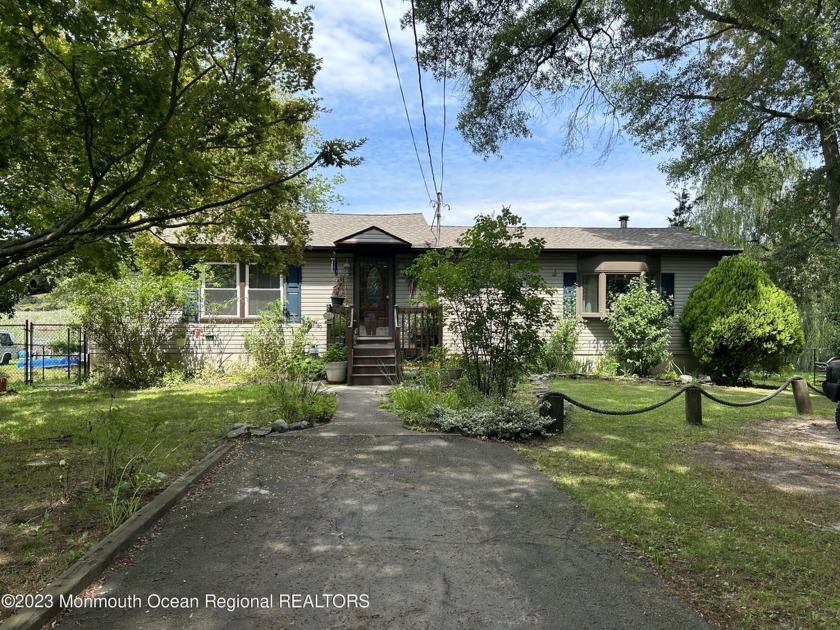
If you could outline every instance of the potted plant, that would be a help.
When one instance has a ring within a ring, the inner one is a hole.
[[[464,371],[462,355],[451,355],[446,359],[446,364],[450,381],[458,380],[462,375]]]
[[[347,373],[347,350],[345,345],[334,343],[328,346],[323,356],[325,363],[325,369],[328,383],[342,383],[346,381]]]
[[[333,306],[342,306],[346,298],[346,276],[342,274],[337,276],[332,289],[331,301]]]

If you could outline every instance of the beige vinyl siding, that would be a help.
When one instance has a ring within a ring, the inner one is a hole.
[[[675,284],[674,289],[674,307],[675,315],[670,327],[671,339],[669,351],[676,355],[684,354],[690,354],[690,349],[679,325],[679,318],[690,293],[693,288],[717,263],[720,258],[713,256],[663,255],[661,259],[661,273],[674,273]]]
[[[553,303],[553,312],[555,316],[560,317],[563,315],[563,279],[564,273],[577,273],[577,258],[575,254],[567,253],[548,252],[543,254],[539,261],[541,275],[549,287],[553,292],[551,299]]]
[[[396,285],[395,298],[395,306],[404,307],[414,306],[411,303],[408,278],[400,272],[408,267],[415,261],[415,255],[397,255],[395,258],[395,281]]]

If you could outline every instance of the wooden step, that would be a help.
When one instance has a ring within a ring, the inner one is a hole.
[[[392,376],[396,376],[396,365],[393,363],[390,364],[374,365],[353,365],[353,375],[377,375],[382,374]]]
[[[395,376],[391,377],[383,375],[358,375],[354,373],[352,377],[352,384],[355,386],[372,386],[376,385],[381,386],[388,386],[396,384],[397,380]]]
[[[354,359],[353,362],[354,366],[367,365],[395,365],[396,361],[394,355],[366,356],[362,356],[354,355]]]
[[[354,359],[358,357],[360,358],[365,357],[395,357],[396,353],[395,349],[392,347],[362,347],[356,346],[353,350]]]

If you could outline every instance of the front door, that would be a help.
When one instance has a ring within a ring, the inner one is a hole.
[[[360,337],[391,337],[392,284],[393,280],[392,271],[392,260],[384,257],[359,258],[358,289],[358,314],[359,328],[358,333]]]

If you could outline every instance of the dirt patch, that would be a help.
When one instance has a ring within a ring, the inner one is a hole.
[[[764,422],[751,429],[735,442],[728,444],[700,443],[693,450],[692,456],[717,466],[735,470],[764,479],[780,490],[790,492],[823,493],[840,496],[840,433],[832,419],[813,419],[787,418]]]

